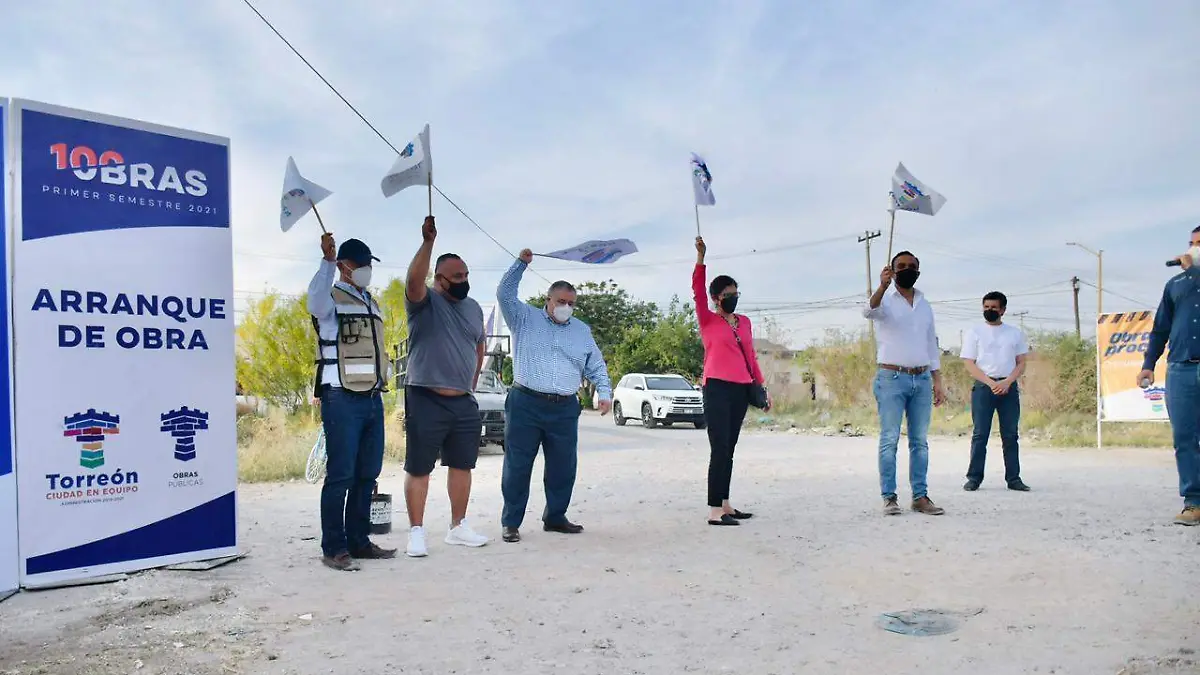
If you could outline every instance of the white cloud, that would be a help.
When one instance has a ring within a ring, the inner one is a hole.
[[[1062,245],[1072,238],[1106,250],[1106,278],[1123,294],[1154,301],[1165,275],[1160,261],[1173,254],[1200,218],[1195,111],[1200,109],[1200,9],[1177,0],[1140,7],[1089,3],[923,3],[919,15],[879,1],[824,6],[768,1],[659,7],[653,3],[385,2],[345,4],[261,0],[255,4],[395,144],[431,122],[440,186],[509,249],[550,249],[615,234],[637,240],[642,253],[604,269],[538,262],[547,278],[615,279],[640,296],[665,302],[673,293],[688,297],[694,227],[685,164],[689,150],[701,151],[711,163],[718,206],[701,212],[711,253],[759,253],[712,263],[741,281],[747,307],[865,293],[863,252],[853,235],[880,228],[872,266],[882,265],[886,247],[888,177],[899,159],[950,199],[936,219],[900,214],[896,245],[922,254],[925,291],[935,299],[1059,283],[1063,295],[1013,296],[1013,305],[1058,327],[1071,326],[1069,276],[1094,280],[1094,258]],[[286,235],[277,230],[278,191],[285,158],[293,154],[308,176],[335,191],[321,210],[335,234],[364,238],[385,262],[380,271],[400,275],[415,249],[426,196],[413,189],[385,202],[377,189],[391,152],[241,3],[74,2],[59,0],[10,7],[0,31],[0,93],[207,131],[232,137],[237,289],[301,291],[317,256],[316,222],[303,222]],[[472,265],[476,295],[489,297],[507,256],[444,203],[436,199],[442,250],[456,250]],[[800,341],[830,325],[861,326],[851,309],[777,313]],[[943,342],[951,344],[976,308],[970,302],[943,305]],[[773,253],[763,252],[838,235],[843,241]],[[533,293],[542,281],[531,276],[523,291]]]

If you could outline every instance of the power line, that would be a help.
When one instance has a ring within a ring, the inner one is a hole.
[[[396,154],[401,154],[398,148],[392,143],[326,78],[290,42],[249,0],[242,0],[261,20],[339,99]],[[517,259],[515,255],[481,226],[439,188],[435,185],[430,185],[433,189],[477,229],[511,257]],[[532,270],[537,276],[550,283],[545,277]]]
[[[1108,288],[1103,289],[1103,293],[1132,302],[1137,303],[1142,307],[1151,307],[1156,306],[1152,303],[1147,303],[1141,300],[1113,291]],[[1079,283],[1086,285],[1094,289],[1099,289],[1096,285],[1083,280],[1079,280]]]
[[[746,257],[773,254],[848,240],[852,235],[842,235],[840,236],[773,247],[768,250],[751,249],[738,253],[713,255],[708,257],[709,260],[725,260]],[[619,270],[639,268],[659,267],[672,264],[694,263],[695,257],[679,258],[647,263],[618,263],[596,267],[606,267]],[[311,263],[311,259],[302,257],[273,254],[254,253],[246,251],[235,251],[235,255],[281,260]],[[505,266],[472,266],[471,269],[477,271],[504,271],[509,268]],[[578,271],[580,267],[567,267],[541,267],[541,271]],[[408,268],[395,265],[375,264],[374,268],[403,270]]]

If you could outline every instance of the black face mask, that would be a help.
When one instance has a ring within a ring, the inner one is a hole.
[[[732,314],[735,312],[739,298],[738,296],[727,296],[719,299],[719,304],[722,310],[723,311],[728,314]]]
[[[983,311],[983,315],[985,319],[988,323],[993,323],[998,322],[1001,316],[998,310],[987,309]]]
[[[908,268],[895,273],[895,279],[898,286],[903,289],[912,289],[921,273],[917,269]]]
[[[468,296],[470,288],[469,281],[464,281],[462,282],[448,282],[447,293],[456,300],[460,301],[464,299]]]

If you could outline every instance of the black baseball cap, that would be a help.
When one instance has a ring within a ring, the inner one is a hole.
[[[379,258],[373,256],[368,246],[360,240],[356,239],[348,239],[341,244],[336,255],[338,260],[347,260],[360,267],[372,265],[372,261],[379,261]]]

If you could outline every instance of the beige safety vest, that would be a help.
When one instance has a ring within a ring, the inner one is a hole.
[[[377,306],[373,301],[369,304],[359,297],[335,285],[332,290],[339,335],[336,340],[322,340],[319,334],[319,324],[314,316],[313,323],[318,332],[316,386],[316,396],[320,396],[324,367],[336,365],[342,388],[356,392],[387,391],[386,375],[388,371],[384,341],[384,325]],[[336,358],[327,358],[324,347],[335,347]]]

